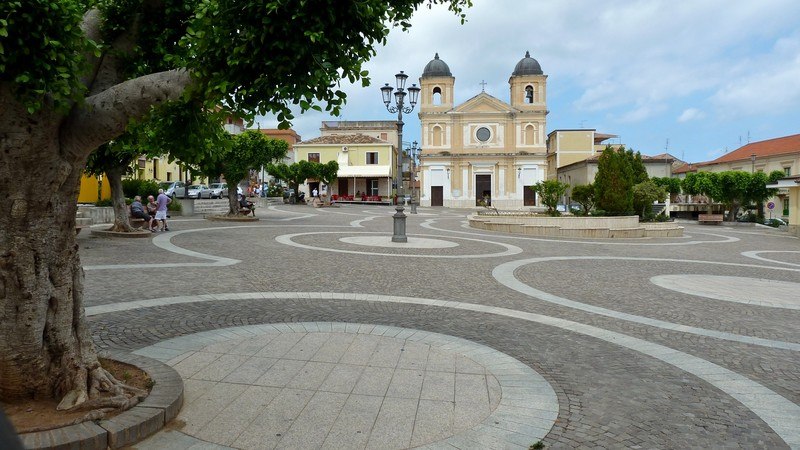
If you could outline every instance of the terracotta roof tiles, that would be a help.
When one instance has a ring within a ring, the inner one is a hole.
[[[387,144],[387,142],[373,137],[360,134],[344,134],[342,135],[337,135],[321,136],[304,142],[301,144]]]
[[[756,155],[756,158],[783,154],[800,153],[800,134],[796,134],[757,142],[750,143],[705,164],[712,164],[739,161],[750,161],[752,154]]]

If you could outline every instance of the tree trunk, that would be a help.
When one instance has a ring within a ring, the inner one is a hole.
[[[84,315],[83,298],[84,275],[77,249],[75,226],[79,185],[88,152],[62,144],[61,116],[46,109],[32,115],[27,113],[22,105],[12,99],[7,87],[0,83],[0,190],[5,198],[0,203],[0,343],[0,399],[41,398],[61,399],[59,409],[68,409],[82,404],[103,390],[122,395],[124,387],[100,367]]]
[[[124,171],[119,168],[114,168],[106,171],[106,175],[109,181],[111,192],[112,205],[114,210],[115,217],[113,226],[108,230],[118,232],[130,232],[134,231],[129,219],[129,209],[126,203],[124,192],[122,186],[122,176]]]
[[[238,216],[239,212],[239,208],[238,197],[236,186],[235,185],[232,189],[229,185],[228,191],[229,209],[228,216]]]

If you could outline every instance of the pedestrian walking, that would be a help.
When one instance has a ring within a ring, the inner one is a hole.
[[[157,204],[157,209],[155,219],[160,220],[162,225],[160,228],[161,231],[169,231],[166,220],[167,218],[167,213],[168,205],[172,200],[165,194],[163,189],[159,189],[159,194],[156,200]]]

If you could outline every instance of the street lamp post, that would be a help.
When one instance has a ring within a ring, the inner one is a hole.
[[[411,214],[417,214],[417,205],[415,201],[417,189],[416,186],[416,158],[418,150],[417,145],[418,145],[417,141],[414,141],[411,148],[409,150],[411,158],[412,166],[410,179],[412,184],[411,187]]]
[[[391,113],[397,113],[397,124],[398,138],[395,183],[397,187],[397,193],[396,212],[393,216],[393,231],[392,242],[399,242],[403,243],[407,242],[405,217],[403,205],[402,169],[403,149],[402,143],[403,123],[403,113],[409,114],[413,111],[418,99],[419,93],[421,89],[414,84],[410,87],[406,89],[405,84],[408,77],[402,70],[396,76],[396,90],[387,83],[381,88],[382,98],[387,110]],[[393,90],[394,92],[395,104],[390,106]],[[405,106],[405,96],[409,95],[409,106]]]

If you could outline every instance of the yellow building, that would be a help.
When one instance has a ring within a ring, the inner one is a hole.
[[[394,161],[396,161],[396,150],[395,146],[381,139],[361,134],[335,134],[320,137],[296,144],[294,148],[297,161],[303,160],[324,163],[336,160],[339,165],[338,178],[330,190],[331,194],[353,196],[357,193],[386,198],[392,196],[392,181],[394,174]],[[321,192],[327,192],[328,188],[319,184],[317,180],[310,180],[300,188],[309,196],[315,187]]]
[[[607,140],[618,137],[616,135],[600,133],[593,129],[575,129],[573,130],[555,130],[548,134],[547,142],[548,178],[555,179],[559,169],[566,166],[583,161],[592,157],[599,156],[608,144]],[[611,146],[615,148],[621,144],[616,144]]]
[[[475,207],[485,200],[500,208],[517,208],[537,205],[535,194],[528,187],[547,178],[545,135],[547,109],[546,102],[546,76],[536,60],[527,53],[518,63],[509,78],[510,104],[498,99],[483,91],[461,104],[456,105],[454,95],[455,80],[448,65],[436,55],[426,66],[420,79],[420,91],[421,149],[420,160],[421,206]]]
[[[729,171],[762,172],[768,174],[774,171],[782,171],[787,178],[796,177],[800,172],[800,134],[796,134],[767,140],[749,143],[737,149],[727,153],[712,161],[689,164],[675,171],[682,175],[688,172],[704,171],[715,172]],[[800,226],[797,217],[793,223],[791,219],[793,213],[797,214],[797,195],[800,191],[793,189],[788,189],[792,182],[780,184],[778,195],[768,200],[774,204],[771,217],[783,217],[796,227]],[[764,212],[765,216],[769,216],[770,212],[767,208]]]

